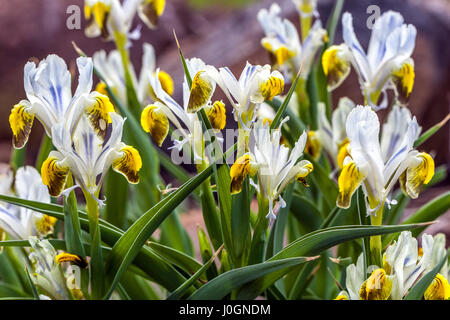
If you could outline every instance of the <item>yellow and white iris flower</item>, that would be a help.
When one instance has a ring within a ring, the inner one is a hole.
[[[344,13],[342,19],[344,44],[338,46],[334,45],[327,49],[322,58],[323,69],[328,80],[330,90],[336,88],[349,73],[351,63],[357,72],[362,92],[367,103],[375,109],[388,107],[386,89],[393,89],[396,94],[398,103],[405,104],[412,90],[414,79],[414,63],[411,56],[415,46],[416,28],[412,25],[406,25],[401,14],[391,11],[387,11],[378,18],[373,27],[367,53],[362,48],[356,36],[353,27],[352,16],[349,12]]]
[[[155,28],[159,18],[163,13],[165,6],[165,0],[125,0],[121,2],[118,0],[85,0],[84,12],[85,17],[88,21],[88,25],[85,30],[86,37],[96,37],[101,36],[107,40],[112,40],[115,34],[120,34],[126,36],[126,38],[136,40],[140,38],[140,28],[139,26],[131,32],[132,23],[134,18],[137,13],[143,22],[150,28]]]
[[[93,64],[90,58],[81,57],[77,59],[77,65],[80,74],[77,89],[72,96],[71,81],[71,75],[64,60],[58,56],[52,54],[40,62],[38,67],[32,62],[28,62],[24,68],[24,84],[27,100],[22,100],[12,108],[9,121],[13,134],[13,146],[16,148],[22,148],[28,140],[35,116],[44,127],[47,135],[51,137],[52,127],[59,123],[65,122],[70,126],[69,130],[72,134],[77,123],[83,112],[92,112],[98,109],[98,105],[103,103],[101,95],[96,92],[91,92]]]
[[[348,142],[346,131],[346,121],[348,115],[355,105],[353,101],[346,97],[344,97],[339,100],[337,108],[332,112],[331,124],[328,120],[326,113],[326,108],[324,104],[320,102],[318,106],[319,115],[318,120],[318,128],[317,135],[321,144],[331,157],[338,168],[342,169],[343,165],[343,161],[348,154],[347,152]]]
[[[434,160],[430,155],[413,149],[413,145],[418,136],[420,130],[415,117],[411,118],[407,110],[396,105],[391,112],[390,119],[383,128],[382,147],[379,140],[380,123],[376,114],[369,106],[357,106],[349,113],[346,123],[346,131],[349,142],[347,149],[348,155],[343,162],[343,168],[338,180],[339,190],[337,205],[343,208],[349,208],[352,195],[361,184],[368,203],[368,213],[372,213],[383,207],[385,202],[389,204],[388,196],[398,179],[403,191],[412,198],[417,198],[422,186],[430,181],[434,174]]]
[[[108,55],[104,50],[94,52],[93,59],[94,66],[106,83],[100,82],[97,86],[96,91],[107,95],[106,91],[103,87],[105,84],[109,87],[124,106],[127,104],[127,96],[124,69],[121,56],[118,50],[111,50]],[[135,88],[137,88],[137,94],[139,102],[142,106],[157,100],[149,83],[149,77],[155,73],[156,69],[155,54],[153,46],[148,43],[144,43],[143,48],[142,65],[138,78],[132,65],[129,65],[129,71]],[[164,90],[170,95],[172,94],[174,89],[172,77],[163,71],[159,71],[159,79]]]
[[[305,160],[298,161],[302,155],[306,142],[307,135],[305,131],[296,143],[292,150],[280,143],[281,136],[281,132],[280,128],[276,129],[271,132],[269,122],[258,121],[252,130],[254,141],[254,145],[250,147],[250,151],[237,159],[230,169],[231,183],[231,194],[240,193],[243,182],[247,175],[251,176],[256,175],[258,183],[251,183],[255,188],[263,199],[268,199],[269,205],[269,211],[266,218],[275,219],[279,207],[284,207],[285,203],[281,196],[282,192],[286,186],[296,180],[306,184],[305,177],[313,170],[313,166],[309,161]],[[289,118],[285,118],[282,122],[280,126],[285,122]],[[276,200],[278,202],[276,207],[275,205]]]
[[[23,207],[19,207],[12,205],[0,205],[0,228],[7,233],[14,239],[18,240],[27,239],[31,236],[43,237],[53,232],[53,228],[57,219],[46,215]],[[10,194],[28,200],[50,203],[50,197],[46,187],[42,182],[41,177],[35,168],[28,166],[18,168],[16,172],[13,186],[11,184],[13,181],[8,179],[9,185],[9,190],[5,189],[1,194]],[[10,190],[14,186],[14,193]]]
[[[262,45],[275,59],[277,65],[293,80],[302,65],[301,79],[307,79],[317,51],[323,45],[326,34],[326,30],[322,28],[320,20],[316,20],[303,43],[301,43],[298,33],[294,25],[288,19],[282,19],[279,15],[281,10],[277,3],[273,3],[269,10],[265,9],[260,10],[257,17],[259,22],[264,30],[265,36],[261,41]]]
[[[274,97],[281,94],[284,89],[284,78],[279,71],[271,71],[270,65],[251,65],[248,61],[238,80],[227,67],[220,68],[218,72],[213,69],[208,72],[210,76],[224,92],[227,98],[232,106],[235,119],[238,123],[241,129],[249,130],[256,117],[256,111],[261,103],[266,100],[270,100]]]
[[[71,172],[76,181],[76,185],[68,190],[78,186],[90,194],[102,205],[103,201],[98,199],[99,191],[106,174],[110,167],[125,176],[129,182],[134,184],[139,182],[138,172],[142,166],[142,162],[139,153],[134,147],[126,145],[121,141],[123,126],[125,119],[115,112],[109,112],[110,122],[107,128],[106,138],[99,136],[85,115],[81,118],[72,139],[68,128],[62,124],[55,126],[52,131],[52,142],[58,151],[52,151],[44,162],[41,169],[42,180],[47,187],[51,196],[58,196],[63,192],[69,172]]]
[[[75,276],[70,267],[63,269],[61,265],[62,262],[70,262],[82,268],[88,267],[86,261],[79,256],[63,252],[58,254],[48,240],[40,240],[35,237],[30,237],[29,240],[31,246],[31,250],[29,257],[33,271],[30,275],[30,277],[34,283],[44,294],[39,297],[42,299],[65,300],[74,299],[82,299],[83,295],[79,286],[76,282]]]
[[[195,163],[204,159],[203,155],[204,143],[202,127],[197,111],[204,108],[214,129],[221,130],[225,125],[226,118],[225,109],[225,105],[220,101],[216,101],[212,104],[211,98],[215,89],[215,83],[209,75],[213,67],[205,64],[201,59],[195,58],[186,61],[190,75],[194,75],[191,89],[190,91],[186,78],[183,83],[183,107],[179,104],[164,90],[161,82],[159,68],[155,74],[149,76],[150,84],[157,101],[147,106],[143,111],[141,115],[141,124],[144,130],[149,133],[157,144],[161,146],[169,131],[169,120],[177,129],[177,134],[180,134],[182,140],[174,140],[174,145],[170,148],[176,148],[179,152],[187,142],[192,148]]]

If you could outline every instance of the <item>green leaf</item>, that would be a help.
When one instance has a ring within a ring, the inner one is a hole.
[[[331,208],[334,208],[336,205],[336,200],[338,196],[338,188],[335,182],[330,178],[325,170],[320,164],[307,154],[304,154],[305,158],[310,161],[313,165],[314,170],[309,175],[313,181],[314,185],[318,187],[324,197]]]
[[[418,209],[415,213],[410,216],[404,221],[403,220],[402,225],[411,224],[415,224],[423,222],[436,220],[440,216],[446,212],[450,209],[450,191],[436,197]],[[424,225],[412,231],[413,237],[416,237],[423,231],[428,227],[428,225]],[[393,234],[384,239],[383,243],[386,245],[398,236],[398,234]]]
[[[170,294],[167,298],[167,300],[175,300],[180,298],[186,293],[187,289],[193,285],[200,277],[213,263],[219,253],[222,249],[224,245],[220,246],[216,253],[190,278],[178,288]]]
[[[194,255],[194,251],[192,242],[186,230],[180,220],[179,215],[176,211],[167,217],[167,219],[161,224],[160,228],[161,234],[159,239],[161,244],[168,246],[192,256]]]
[[[176,191],[162,200],[140,217],[120,238],[114,246],[109,259],[106,271],[106,275],[109,286],[105,299],[109,297],[120,279],[121,275],[132,262],[145,242],[177,206],[184,200],[205,180],[212,174],[214,163],[212,165],[184,184]]]
[[[199,289],[188,298],[191,300],[218,300],[223,298],[233,290],[251,281],[264,277],[268,287],[287,272],[292,267],[314,259],[315,258],[301,257],[297,257],[295,258],[283,259],[275,261],[261,263],[232,270],[225,273],[210,281]],[[275,271],[278,271],[274,277]]]
[[[369,236],[391,233],[399,231],[408,230],[422,226],[422,224],[416,224],[412,225],[384,226],[346,226],[332,227],[325,229],[315,231],[301,237],[288,245],[276,255],[267,261],[273,261],[301,256],[310,256],[315,255],[338,244],[351,240]],[[267,283],[263,280],[255,281],[241,289],[237,298],[240,299],[254,299],[258,293],[267,288]],[[277,271],[271,275],[276,276]]]
[[[408,293],[404,298],[404,300],[421,300],[424,295],[425,292],[434,279],[435,277],[439,272],[444,264],[447,260],[450,250],[447,250],[447,251],[445,255],[438,265],[433,268],[433,269],[423,276],[421,278],[414,287],[411,288]]]
[[[450,112],[444,119],[437,124],[432,127],[425,132],[416,140],[414,144],[414,148],[417,148],[430,138],[442,127],[450,120]]]
[[[35,166],[36,170],[40,173],[42,164],[48,156],[53,147],[51,139],[44,131],[41,141],[41,143],[39,149],[38,155],[36,161]]]
[[[173,290],[186,280],[181,274],[168,263],[162,259],[151,249],[145,246],[140,251],[135,260],[135,264],[152,278],[156,282],[160,284],[169,290]],[[43,213],[61,220],[64,220],[63,210],[62,206],[17,198],[3,195],[0,195],[1,200],[39,212]],[[123,231],[105,221],[100,219],[100,226],[102,234],[102,240],[112,247],[124,233]],[[81,211],[78,211],[80,217],[79,221],[83,230],[89,230],[89,226],[87,214]]]
[[[128,180],[124,179],[122,175],[112,170],[110,170],[107,175],[105,185],[103,190],[106,198],[107,199],[105,209],[103,215],[105,220],[120,228],[124,228],[126,219],[127,207],[129,195],[129,185]]]
[[[249,179],[248,177],[244,180],[241,192],[232,196],[231,213],[231,238],[233,241],[233,250],[232,254],[236,266],[240,266],[244,263],[245,255],[248,245],[247,239],[251,231],[250,222],[250,206],[253,195],[251,192],[249,184]]]

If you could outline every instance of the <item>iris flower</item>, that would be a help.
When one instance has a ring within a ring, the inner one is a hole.
[[[256,175],[258,179],[258,184],[254,186],[262,198],[268,199],[269,205],[267,216],[272,220],[276,218],[276,213],[279,207],[284,207],[285,203],[281,196],[282,192],[286,186],[295,180],[305,183],[305,177],[313,170],[313,166],[309,161],[305,160],[298,161],[302,155],[305,145],[307,136],[306,131],[302,134],[292,150],[288,148],[280,143],[281,135],[281,128],[271,131],[268,122],[258,121],[252,131],[255,142],[249,153],[245,154],[237,159],[230,169],[231,183],[231,193],[234,194],[241,191],[243,180],[249,175],[251,176]],[[275,208],[275,201],[278,201],[279,206]],[[289,118],[285,118],[281,125],[285,122]]]
[[[64,60],[53,54],[40,62],[38,67],[32,62],[28,62],[24,68],[24,84],[27,100],[23,100],[14,106],[10,115],[9,120],[13,135],[13,144],[15,148],[22,148],[28,140],[35,116],[44,127],[47,135],[51,137],[52,127],[65,121],[69,127],[69,131],[73,133],[77,123],[83,113],[88,111],[93,121],[99,121],[99,110],[104,109],[105,97],[96,92],[91,92],[93,64],[91,58],[80,57],[76,60],[79,72],[78,87],[72,96],[71,83],[71,75]]]
[[[396,94],[398,103],[406,104],[414,84],[414,63],[411,56],[415,46],[416,28],[412,25],[406,25],[401,14],[391,11],[387,11],[378,18],[374,25],[367,52],[364,51],[357,38],[353,28],[352,15],[348,12],[343,14],[342,18],[344,45],[332,46],[324,53],[322,60],[324,71],[327,76],[330,89],[337,87],[349,73],[351,63],[357,72],[362,92],[367,104],[376,109],[387,107],[387,89],[393,89]]]
[[[123,35],[130,39],[139,39],[140,35],[140,27],[136,28],[134,31],[130,31],[133,20],[137,12],[143,22],[149,27],[153,29],[156,25],[165,8],[165,0],[125,0],[121,2],[118,0],[85,0],[85,8],[84,6],[85,17],[88,21],[88,25],[85,30],[86,37],[96,37],[101,36],[107,40],[112,40],[116,33]]]
[[[384,127],[380,145],[379,135],[380,125],[377,115],[370,107],[357,106],[349,113],[346,123],[346,131],[349,141],[347,149],[348,154],[343,163],[343,168],[338,180],[339,188],[337,206],[348,209],[352,195],[361,184],[368,200],[369,212],[373,213],[383,206],[395,184],[399,180],[403,191],[412,198],[417,198],[422,186],[430,181],[434,174],[434,160],[430,155],[413,149],[413,145],[418,136],[420,129],[414,116],[412,120],[409,112],[406,108],[395,106],[392,110]]]
[[[326,32],[322,27],[320,20],[317,20],[313,25],[306,38],[301,42],[297,31],[294,25],[288,19],[283,19],[279,16],[281,9],[275,2],[270,8],[270,10],[262,9],[258,12],[258,20],[264,30],[265,36],[261,41],[262,45],[275,59],[278,66],[289,75],[292,81],[302,65],[302,71],[301,75],[302,79],[307,79],[317,51],[323,45]]]
[[[138,172],[142,166],[142,162],[139,153],[134,147],[126,145],[121,141],[123,126],[125,119],[116,113],[110,112],[110,122],[108,126],[106,138],[102,139],[91,125],[85,115],[81,118],[72,139],[68,128],[61,123],[52,129],[53,143],[58,151],[52,151],[42,165],[41,173],[43,182],[48,187],[50,195],[59,196],[63,191],[69,172],[71,172],[77,183],[75,187],[79,186],[88,193],[102,205],[103,201],[98,199],[98,193],[109,167],[125,176],[130,183],[139,183]]]
[[[31,236],[43,237],[53,232],[53,227],[57,219],[46,215],[23,207],[19,207],[12,205],[0,205],[0,228],[10,235],[14,239],[20,240],[27,239]],[[9,184],[9,189],[2,190],[2,194],[13,194],[23,199],[42,202],[46,203],[50,203],[50,197],[46,187],[42,182],[41,177],[35,168],[29,166],[18,168],[15,175],[14,182],[14,193],[11,192],[11,185],[12,179],[6,179]]]

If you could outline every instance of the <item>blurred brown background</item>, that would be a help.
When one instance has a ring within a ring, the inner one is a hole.
[[[259,42],[263,34],[255,16],[260,8],[268,8],[273,0],[168,0],[158,30],[149,30],[144,25],[141,40],[133,42],[132,57],[136,70],[140,70],[142,47],[142,42],[149,42],[156,48],[157,65],[172,75],[176,86],[175,98],[180,99],[182,69],[172,33],[175,29],[186,57],[200,57],[207,63],[218,67],[229,66],[235,74],[239,74],[248,59],[253,65],[269,63],[268,57]],[[69,5],[78,5],[83,13],[83,0],[0,0],[0,162],[9,162],[11,143],[11,135],[8,120],[11,107],[25,96],[23,85],[23,66],[32,56],[42,60],[50,53],[55,53],[63,57],[71,68],[75,68],[75,60],[77,56],[72,47],[71,41],[75,41],[89,56],[99,49],[113,49],[113,42],[104,42],[99,38],[89,39],[84,36],[84,17],[81,30],[69,30],[66,26],[66,19],[70,16],[66,12]],[[414,24],[419,32],[413,57],[416,67],[416,79],[409,106],[424,131],[442,119],[450,112],[450,45],[448,38],[450,31],[450,0],[346,0],[344,10],[353,13],[355,30],[363,46],[367,47],[370,31],[366,26],[366,21],[370,14],[366,13],[367,6],[375,4],[379,6],[382,12],[392,9],[400,12],[408,23]],[[450,163],[449,136],[450,128],[448,124],[424,145],[422,149],[435,155],[436,164]],[[363,103],[355,72],[350,76],[333,94],[335,103],[340,96],[348,96],[358,103]],[[36,120],[28,147],[29,162],[35,158],[43,131],[40,125]],[[283,14],[298,26],[298,15],[291,0],[279,0]],[[335,1],[319,0],[319,13],[324,25],[330,14]],[[411,203],[413,207],[435,195],[449,189],[449,179],[423,197]],[[341,26],[339,21],[335,43],[342,43]],[[450,224],[442,225],[438,229],[450,230]],[[136,18],[135,25],[141,22]]]

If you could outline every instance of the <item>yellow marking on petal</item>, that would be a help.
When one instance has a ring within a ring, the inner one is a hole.
[[[108,91],[107,93],[106,87],[107,87],[105,82],[101,81],[96,85],[95,91],[103,95],[108,96]]]
[[[370,277],[365,281],[361,287],[359,294],[361,300],[386,300],[389,298],[392,288],[392,282],[386,274],[385,270],[380,268],[373,271]]]
[[[101,31],[102,37],[106,38],[110,35],[107,29],[106,22],[109,16],[111,10],[111,6],[101,1],[97,1],[96,3],[91,6],[85,5],[84,10],[85,18],[89,21],[87,29],[89,29],[96,24]]]
[[[105,138],[106,134],[107,127],[111,122],[110,112],[116,112],[113,105],[107,95],[100,94],[95,98],[95,102],[91,105],[85,108],[87,115],[88,119],[97,135],[103,139]]]
[[[411,64],[406,62],[399,69],[392,71],[392,81],[396,87],[396,91],[400,102],[405,103],[408,101],[409,97],[414,85],[415,73],[414,68]]]
[[[288,60],[295,56],[296,52],[292,51],[285,47],[281,47],[272,52],[275,55],[277,63],[280,67],[282,65]]]
[[[145,0],[143,1],[142,1],[139,7],[139,13],[142,20],[144,20],[150,28],[155,28],[158,22],[159,18],[163,13],[165,8],[165,0]]]
[[[350,205],[351,198],[353,194],[359,186],[365,177],[361,172],[356,166],[356,164],[352,161],[344,166],[338,179],[339,192],[337,202],[337,206],[343,208],[348,208]]]
[[[87,267],[87,262],[85,259],[78,255],[72,254],[65,252],[63,252],[55,256],[55,263],[60,264],[64,262],[70,262],[75,264],[83,269]]]
[[[54,157],[48,157],[43,163],[41,169],[41,175],[43,183],[48,187],[49,194],[56,197],[60,195],[64,188],[68,175],[69,171],[69,167],[58,165],[58,159]]]
[[[214,129],[221,130],[225,127],[226,123],[226,111],[225,104],[221,101],[215,101],[213,105],[205,108],[207,116],[211,124]]]
[[[339,295],[333,300],[349,300],[349,298],[347,296],[343,295]]]
[[[399,179],[400,184],[402,189],[404,193],[408,195],[412,198],[417,198],[420,192],[423,185],[428,184],[431,179],[434,175],[435,168],[434,159],[428,154],[423,152],[416,155],[421,160],[419,164],[413,167],[409,167],[402,174]]]
[[[384,252],[383,257],[383,261],[382,259],[383,267],[383,268],[386,272],[386,274],[391,274],[392,270],[392,268],[388,262],[386,260],[386,255]]]
[[[238,158],[235,163],[231,166],[230,171],[231,183],[230,188],[231,194],[235,194],[240,192],[242,188],[242,184],[244,180],[247,175],[254,175],[257,170],[257,166],[253,163],[253,159],[250,155],[246,154]]]
[[[311,156],[315,159],[318,159],[321,153],[322,147],[321,143],[317,135],[317,131],[308,131],[307,140],[305,147],[305,152]]]
[[[172,79],[170,75],[167,73],[163,71],[159,71],[158,76],[158,78],[161,84],[162,89],[167,93],[170,95],[172,95],[174,91],[174,84]]]
[[[276,96],[280,94],[284,91],[284,80],[285,79],[274,76],[270,76],[269,79],[262,83],[259,88],[263,97],[267,100],[271,100]]]
[[[432,282],[426,290],[424,294],[425,301],[426,300],[446,300],[450,299],[450,286],[448,281],[445,277],[438,273]]]
[[[54,227],[57,221],[57,219],[53,217],[44,214],[40,219],[35,220],[35,225],[37,230],[40,235],[45,236],[49,234],[53,233]]]
[[[420,247],[418,249],[418,256],[421,257],[423,256],[423,249],[424,248]]]
[[[192,113],[196,112],[208,103],[211,98],[213,94],[213,86],[209,79],[205,71],[199,71],[194,77],[192,83],[187,109],[187,112]]]
[[[348,151],[349,144],[349,140],[347,137],[338,147],[337,163],[340,169],[344,168],[343,167],[343,163],[346,157],[350,155]]]
[[[26,143],[30,134],[34,119],[34,115],[27,112],[24,105],[16,104],[12,109],[9,117],[9,121],[13,134],[13,139],[12,141],[14,148],[21,149]]]
[[[143,111],[141,115],[141,125],[145,132],[149,132],[153,139],[157,144],[160,148],[164,141],[169,131],[169,121],[164,113],[159,106],[155,105],[148,105]]]
[[[313,164],[308,161],[302,168],[300,172],[298,173],[297,174],[295,179],[299,182],[303,184],[305,187],[309,187],[309,186],[306,181],[306,176],[308,176],[313,170]]]
[[[345,79],[348,75],[350,71],[350,61],[342,59],[338,56],[341,49],[337,46],[332,46],[326,50],[322,56],[322,66],[325,74],[327,78],[328,88],[330,90],[332,90],[340,85]]]
[[[119,150],[123,153],[122,156],[113,161],[112,166],[113,170],[120,173],[125,176],[130,183],[135,184],[139,183],[139,177],[138,173],[142,166],[142,160],[138,151],[138,150],[131,146],[125,146]]]

